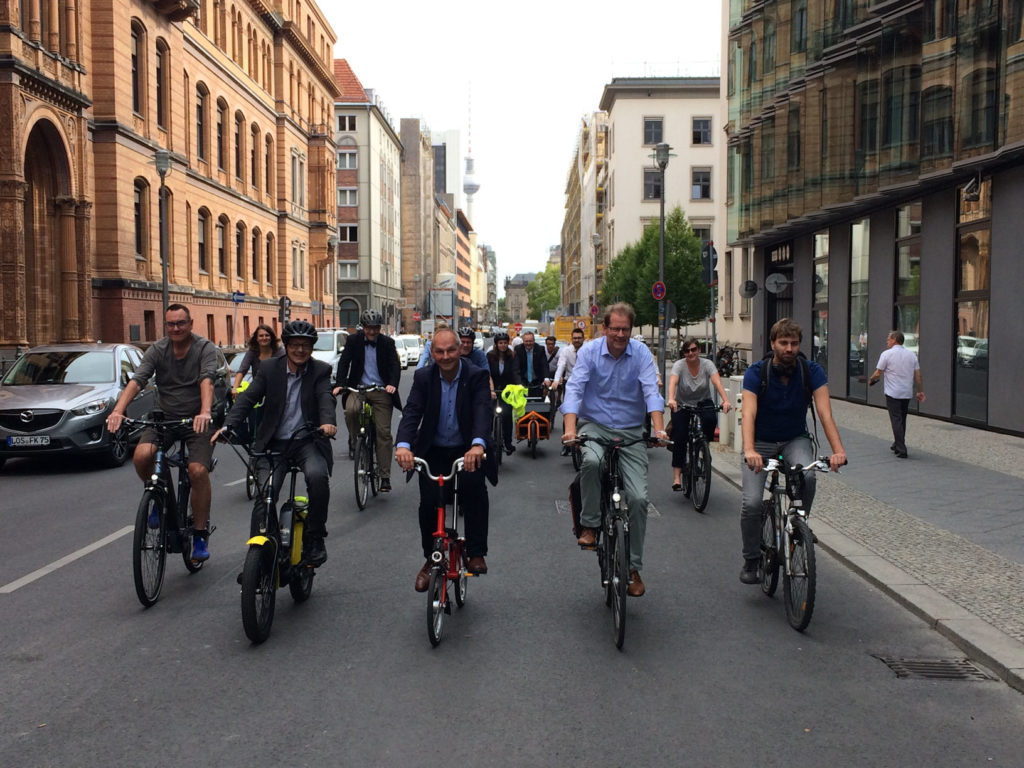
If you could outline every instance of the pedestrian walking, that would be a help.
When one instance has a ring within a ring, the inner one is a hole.
[[[873,385],[885,374],[884,389],[894,440],[890,447],[897,457],[905,459],[908,455],[905,439],[906,423],[910,400],[915,396],[914,391],[915,385],[917,390],[916,398],[920,403],[925,401],[919,362],[916,354],[903,346],[904,334],[900,331],[894,330],[889,332],[887,339],[887,349],[881,353],[875,370],[869,379],[869,385]]]

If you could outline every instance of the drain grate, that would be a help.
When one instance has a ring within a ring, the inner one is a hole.
[[[950,659],[915,659],[893,658],[875,655],[874,656],[892,669],[898,678],[940,680],[960,680],[969,681],[996,680],[997,678],[989,674],[966,658]]]

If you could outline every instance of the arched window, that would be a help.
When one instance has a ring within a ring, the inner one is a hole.
[[[254,228],[252,233],[251,244],[251,279],[253,283],[259,283],[260,263],[260,240],[261,234],[259,228]]]
[[[268,233],[266,240],[266,252],[265,256],[266,260],[265,277],[267,286],[274,284],[274,239],[273,235]]]
[[[198,212],[197,221],[197,231],[196,236],[198,269],[201,274],[207,274],[209,270],[207,247],[208,240],[210,216],[209,211],[202,207]]]
[[[358,325],[359,317],[359,305],[352,299],[345,299],[339,302],[339,327],[353,327]]]
[[[196,128],[196,155],[199,160],[206,161],[207,157],[206,127],[207,123],[208,97],[208,93],[203,83],[198,83],[196,90],[196,114],[195,118]]]
[[[244,162],[245,118],[240,112],[236,112],[235,118],[234,145],[235,174],[236,178],[244,181]]]
[[[273,140],[271,134],[266,134],[265,149],[265,189],[268,194],[272,195],[274,191],[273,184]]]
[[[228,220],[226,216],[222,215],[217,221],[215,235],[215,240],[217,251],[217,264],[218,274],[225,278],[227,274],[226,264],[227,260],[227,250],[226,235]]]
[[[131,26],[131,91],[133,112],[140,117],[145,117],[144,109],[146,98],[146,35],[144,27],[138,19],[132,19]]]
[[[136,259],[145,260],[149,252],[149,184],[144,178],[136,178],[134,184],[133,218],[134,222],[134,254]]]
[[[168,102],[170,90],[169,84],[170,68],[170,51],[164,38],[158,38],[156,45],[155,70],[156,94],[156,121],[159,128],[166,128],[168,124],[167,119],[169,111]]]
[[[236,226],[235,251],[235,277],[238,279],[244,279],[244,270],[246,238],[245,225],[240,221]]]
[[[218,99],[217,106],[217,113],[215,129],[216,135],[216,155],[217,165],[219,169],[224,170],[226,161],[226,146],[225,125],[227,109],[227,103],[222,99]]]
[[[255,188],[259,188],[259,165],[258,161],[259,155],[260,133],[259,127],[254,122],[251,127],[250,138],[250,179],[251,185]]]

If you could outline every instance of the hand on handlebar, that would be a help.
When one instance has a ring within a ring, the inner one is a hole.
[[[830,471],[838,472],[838,468],[847,464],[847,456],[845,451],[841,450],[833,453],[829,460]]]
[[[113,410],[109,415],[106,421],[106,426],[109,432],[116,433],[120,428],[125,418],[124,414]]]
[[[409,448],[403,447],[397,447],[395,453],[395,458],[396,462],[403,471],[411,471],[414,467],[414,454]]]

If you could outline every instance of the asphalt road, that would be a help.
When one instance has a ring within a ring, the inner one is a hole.
[[[69,469],[52,463],[9,461],[0,479],[0,683],[5,696],[0,725],[0,764],[7,766],[247,766],[258,765],[433,766],[443,763],[498,766],[646,765],[1019,766],[1024,749],[1024,698],[999,681],[901,680],[876,657],[954,659],[962,656],[950,643],[819,550],[819,596],[810,629],[801,635],[787,625],[780,590],[773,600],[739,581],[738,492],[716,477],[708,510],[700,516],[670,489],[669,454],[652,450],[652,499],[658,510],[648,524],[644,598],[630,600],[625,649],[615,650],[594,554],[576,548],[567,517],[555,508],[571,478],[571,466],[551,440],[536,461],[520,452],[504,462],[499,486],[491,489],[490,574],[470,580],[467,606],[447,619],[445,640],[434,650],[426,638],[426,598],[411,588],[419,565],[415,485],[395,474],[395,491],[358,511],[352,496],[352,466],[338,440],[327,544],[330,560],[318,573],[310,602],[296,607],[284,589],[269,641],[253,647],[242,632],[236,576],[244,558],[249,509],[239,459],[222,447],[214,485],[213,558],[199,574],[189,576],[177,556],[170,557],[161,601],[148,611],[138,604],[132,584],[130,527],[141,490],[132,470]]]

